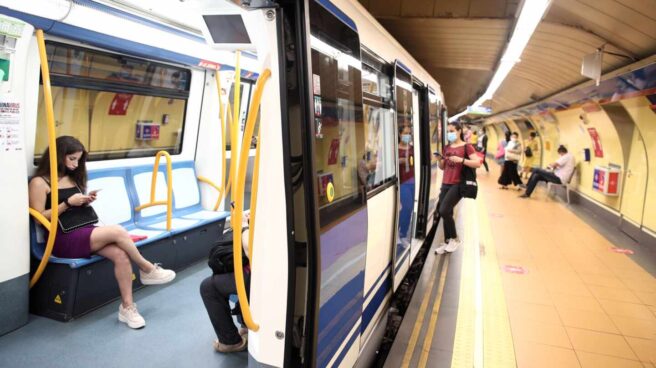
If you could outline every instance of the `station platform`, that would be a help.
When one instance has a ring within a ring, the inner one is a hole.
[[[633,240],[612,226],[579,208],[548,196],[545,186],[538,188],[531,199],[520,199],[518,191],[498,189],[499,168],[492,163],[490,174],[478,169],[479,195],[476,200],[462,200],[457,210],[456,221],[459,235],[465,244],[452,254],[437,255],[431,249],[409,306],[384,367],[635,367],[656,367],[656,260],[653,253],[639,248]],[[434,250],[443,239],[441,223],[432,245]],[[618,249],[631,249],[634,254],[618,253]]]

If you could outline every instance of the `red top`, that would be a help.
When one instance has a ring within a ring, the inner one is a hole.
[[[399,159],[404,159],[405,162],[401,162],[401,160],[399,160],[399,172],[400,182],[403,183],[408,181],[414,178],[414,146],[409,145],[405,148],[399,146]]]
[[[460,162],[456,163],[449,160],[448,158],[451,156],[455,156],[463,158],[465,157],[465,147],[466,147],[468,156],[470,159],[474,155],[475,151],[474,147],[470,144],[466,144],[459,147],[454,147],[448,146],[444,147],[443,151],[444,163],[443,184],[458,184],[460,180],[461,173],[463,164]]]

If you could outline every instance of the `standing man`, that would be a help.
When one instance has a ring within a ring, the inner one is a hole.
[[[554,170],[552,171],[537,168],[533,170],[527,186],[526,192],[519,197],[523,198],[529,198],[539,181],[544,181],[559,184],[565,184],[569,183],[575,168],[576,163],[574,158],[563,145],[559,145],[558,151],[560,158],[555,162],[549,165],[548,168]]]

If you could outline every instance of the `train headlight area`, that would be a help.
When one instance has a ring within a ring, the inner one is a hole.
[[[332,0],[274,1],[0,0],[0,245],[0,367],[126,366],[199,367],[656,367],[656,3],[625,1],[506,1]]]

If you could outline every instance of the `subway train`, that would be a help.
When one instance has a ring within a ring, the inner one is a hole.
[[[206,259],[209,249],[232,227],[238,245],[244,211],[250,211],[249,227],[251,280],[246,294],[242,272],[236,271],[239,306],[249,330],[249,366],[369,366],[385,332],[390,301],[426,240],[433,232],[440,177],[434,152],[442,149],[447,112],[440,86],[356,0],[256,1],[216,1],[194,0],[161,2],[76,0],[0,1],[0,14],[4,44],[0,49],[2,132],[0,170],[5,211],[0,214],[0,262],[0,289],[12,297],[0,300],[0,335],[20,327],[27,322],[28,312],[62,321],[74,320],[118,298],[110,261],[97,255],[87,259],[67,259],[50,256],[56,225],[28,215],[27,182],[46,148],[60,135],[76,136],[88,150],[89,189],[103,189],[94,207],[103,225],[120,224],[140,239],[136,244],[146,257],[176,271]],[[142,286],[135,271],[134,288]],[[244,261],[236,252],[236,265]]]

